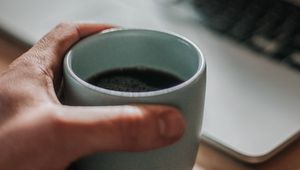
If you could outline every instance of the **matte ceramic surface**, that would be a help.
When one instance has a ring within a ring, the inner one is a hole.
[[[178,35],[156,31],[136,29],[122,29],[120,30],[109,30],[89,37],[81,41],[73,47],[65,57],[64,66],[64,99],[66,104],[73,105],[95,106],[100,105],[118,105],[134,103],[147,103],[166,104],[175,106],[181,110],[187,123],[187,128],[183,137],[176,143],[167,147],[151,151],[135,153],[122,152],[114,153],[100,153],[83,158],[75,163],[71,169],[88,170],[188,170],[192,170],[193,165],[196,157],[199,141],[198,135],[201,130],[206,78],[206,71],[204,59],[199,49],[190,41]],[[166,89],[150,92],[121,92],[108,90],[88,84],[84,80],[97,73],[115,68],[134,67],[138,67],[143,66],[163,70],[181,77],[185,82],[176,86]]]

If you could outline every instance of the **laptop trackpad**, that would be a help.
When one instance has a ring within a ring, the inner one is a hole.
[[[237,154],[241,158],[247,161],[254,162],[258,162],[268,158],[277,151],[278,148],[286,143],[298,133],[300,128],[300,107],[299,103],[300,93],[300,78],[298,73],[288,68],[273,62],[258,54],[228,40],[215,37],[215,34],[206,33],[202,36],[207,36],[208,42],[204,43],[199,41],[200,48],[203,49],[208,65],[208,77],[206,105],[204,124],[204,138],[214,139],[213,143],[224,146]]]

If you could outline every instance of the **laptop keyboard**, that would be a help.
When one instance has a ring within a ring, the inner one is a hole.
[[[193,3],[197,10],[203,18],[203,23],[210,28],[216,31],[229,36],[241,42],[255,50],[263,53],[270,58],[277,61],[285,64],[299,71],[300,71],[300,7],[284,1],[275,0],[194,0]]]

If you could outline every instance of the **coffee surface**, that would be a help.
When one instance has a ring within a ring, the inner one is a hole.
[[[178,85],[184,81],[172,74],[165,72],[153,69],[147,68],[140,68],[129,68],[117,69],[99,73],[87,79],[89,83],[99,87],[111,90],[127,92],[143,92],[154,91],[172,87]]]

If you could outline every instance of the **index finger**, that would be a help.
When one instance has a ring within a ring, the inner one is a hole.
[[[14,64],[25,62],[28,62],[39,68],[53,79],[57,73],[61,64],[64,55],[70,47],[82,38],[95,33],[102,31],[106,29],[113,28],[113,26],[109,25],[98,24],[92,23],[73,23],[69,22],[67,23],[62,23],[58,25],[34,45],[31,49],[18,59]]]

